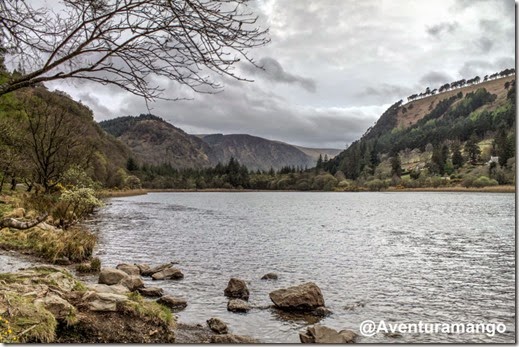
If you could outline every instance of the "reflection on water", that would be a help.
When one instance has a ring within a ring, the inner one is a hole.
[[[271,305],[268,294],[272,290],[309,281],[319,285],[333,314],[320,322],[335,329],[352,329],[358,332],[359,324],[366,319],[405,323],[426,322],[456,323],[504,322],[508,332],[491,337],[484,335],[404,335],[396,339],[380,334],[360,340],[364,342],[514,342],[515,328],[515,254],[514,195],[481,193],[261,193],[157,193],[140,196],[112,199],[92,222],[100,237],[99,254],[105,266],[124,262],[146,262],[154,264],[177,260],[186,277],[180,281],[153,282],[172,294],[186,298],[190,306],[178,315],[181,322],[200,323],[215,315],[227,322],[234,333],[252,336],[266,342],[298,342],[298,332],[310,323],[304,319],[287,319],[275,310],[255,308],[245,315],[227,312],[223,291],[230,277],[235,276],[248,281],[253,308]],[[261,281],[260,277],[269,272],[279,273],[278,281]]]

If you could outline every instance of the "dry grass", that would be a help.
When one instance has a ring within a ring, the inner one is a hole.
[[[6,228],[0,230],[0,247],[10,249],[21,250],[40,257],[54,263],[57,259],[65,257],[74,262],[80,262],[90,258],[97,240],[96,236],[87,230],[80,228],[73,228],[66,230],[57,229],[45,230],[36,227],[26,230],[18,230]]]
[[[102,198],[121,197],[143,195],[148,194],[148,190],[144,189],[131,189],[127,190],[104,190],[99,193]]]

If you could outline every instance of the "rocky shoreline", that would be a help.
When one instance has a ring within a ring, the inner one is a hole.
[[[149,277],[154,281],[175,281],[183,278],[184,274],[172,262],[155,266],[144,264],[120,264],[115,268],[102,268],[96,276],[98,283],[89,283],[82,281],[69,270],[74,266],[37,265],[7,273],[0,273],[0,316],[10,320],[12,329],[18,334],[20,342],[61,343],[256,343],[262,342],[246,336],[235,335],[227,324],[218,317],[209,317],[204,324],[190,325],[176,322],[175,314],[188,306],[188,300],[165,293],[162,288],[152,286],[146,287],[142,277]],[[287,313],[305,314],[321,318],[332,313],[326,308],[322,292],[316,284],[309,282],[296,286],[278,289],[269,294],[274,305],[265,308]],[[306,343],[352,343],[358,336],[351,330],[338,331],[315,324],[300,332],[300,341]],[[250,294],[245,281],[231,277],[227,287],[221,291],[229,299],[227,310],[243,315],[252,308],[248,302]],[[264,276],[262,280],[276,280],[278,275],[270,273]],[[16,259],[15,254],[10,254],[11,260]],[[19,264],[26,264],[25,260]]]

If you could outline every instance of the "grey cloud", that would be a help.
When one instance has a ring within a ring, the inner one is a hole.
[[[312,79],[292,74],[286,71],[278,61],[270,57],[265,57],[260,59],[257,64],[259,68],[247,64],[243,69],[251,74],[256,75],[268,80],[278,82],[292,84],[297,84],[309,92],[316,92],[316,82]]]
[[[106,107],[101,103],[98,97],[87,92],[83,92],[83,93],[78,94],[79,99],[82,103],[83,102],[89,106],[92,110],[95,115],[104,119],[109,118],[112,114],[112,112]]]
[[[434,71],[432,71],[422,76],[419,81],[421,85],[428,86],[433,86],[453,81],[454,79],[450,76],[449,75],[442,72]]]
[[[490,39],[486,37],[483,37],[476,41],[476,43],[477,45],[483,53],[485,53],[489,52],[492,48],[494,44],[494,42]]]
[[[510,68],[515,66],[515,59],[511,57],[501,57],[492,62],[480,60],[472,60],[464,63],[460,70],[459,69],[459,74],[464,78],[471,78],[477,75],[482,76],[493,73],[498,72],[506,68]]]
[[[442,22],[435,25],[426,28],[426,32],[430,35],[434,37],[438,37],[442,35],[444,33],[452,33],[458,28],[459,24],[460,23],[454,22]]]
[[[193,133],[246,133],[305,146],[329,146],[341,148],[358,138],[382,113],[383,107],[377,107],[368,109],[358,108],[345,109],[305,107],[297,106],[286,102],[282,99],[269,96],[270,92],[253,83],[244,83],[240,85],[228,87],[223,93],[214,95],[197,95],[196,102],[190,101],[181,101],[172,103],[160,102],[155,103],[153,113],[186,130]],[[128,99],[120,115],[137,114],[145,111],[142,101],[133,97]]]
[[[401,98],[407,95],[413,91],[412,89],[407,87],[385,83],[375,86],[370,86],[366,88],[357,94],[358,97],[369,97],[374,98],[383,102],[389,102],[396,101],[396,98]]]

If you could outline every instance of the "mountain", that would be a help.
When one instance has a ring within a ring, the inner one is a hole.
[[[493,156],[497,156],[502,167],[506,167],[506,161],[515,156],[515,73],[505,70],[501,77],[494,75],[495,79],[452,89],[442,93],[430,95],[404,104],[402,99],[383,113],[375,125],[367,130],[364,135],[332,160],[325,164],[325,169],[333,174],[341,170],[348,179],[369,178],[377,175],[382,179],[391,177],[392,168],[390,158],[397,158],[394,163],[400,162],[404,172],[420,168],[427,168],[430,174],[451,174],[455,151],[457,156],[460,148],[465,162],[469,161],[474,165],[482,165]],[[467,143],[476,144],[472,152]]]
[[[314,149],[294,146],[283,142],[269,140],[262,138],[245,134],[237,134],[225,135],[221,134],[191,135],[160,118],[152,115],[141,115],[137,117],[122,117],[98,123],[105,131],[114,136],[130,148],[138,162],[153,165],[168,163],[175,168],[197,168],[213,166],[219,162],[226,163],[233,157],[241,164],[252,170],[268,170],[272,168],[278,170],[286,166],[292,166],[301,168],[314,166],[320,154],[331,158],[341,151],[334,149]]]
[[[211,135],[203,135],[202,140],[211,146],[218,161],[224,163],[229,161],[232,156],[242,164],[253,170],[261,169],[266,171],[271,167],[275,169],[279,169],[285,166],[303,167],[310,167],[314,166],[317,159],[305,153],[295,146],[288,144],[245,134],[234,134],[230,135],[213,134]]]
[[[130,148],[137,161],[151,165],[158,165],[167,163],[174,167],[181,168],[199,168],[211,166],[217,163],[214,159],[212,148],[199,138],[189,134],[158,117],[151,115],[141,115],[137,117],[130,116],[117,118],[100,122],[99,124],[105,131],[114,136]]]

